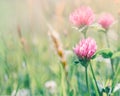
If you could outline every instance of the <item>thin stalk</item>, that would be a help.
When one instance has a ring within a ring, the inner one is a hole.
[[[110,59],[112,71],[112,75],[111,78],[113,78],[113,77],[115,73],[114,74],[115,71],[114,70],[113,61],[114,60]]]
[[[87,35],[86,35],[88,28],[86,25],[83,31],[82,31],[84,38],[87,38]]]
[[[86,32],[83,32],[84,38],[88,37],[86,36]]]
[[[112,71],[112,75],[111,78],[113,78],[114,74],[114,70],[113,61],[110,57],[110,62]],[[107,45],[108,48],[110,48],[110,43],[108,38],[107,31],[105,33]]]
[[[5,57],[3,58],[5,59],[4,62],[6,69],[5,67],[5,71],[8,77],[9,77],[9,69],[7,57],[7,49],[8,51],[7,47],[6,42],[3,36],[3,34],[1,37],[3,41],[4,47],[5,47],[4,50]]]
[[[120,32],[119,34],[120,30],[120,26],[119,28],[120,24],[120,13],[118,16],[118,21],[117,25],[118,23],[117,28],[117,32],[118,38],[117,38],[119,42],[120,38],[119,40],[120,36]]]
[[[91,63],[90,62],[90,67],[93,77],[94,80],[97,88],[97,90],[100,96],[101,96],[101,93],[98,86],[95,76]]]
[[[113,92],[115,85],[114,85],[117,79],[116,79],[120,70],[120,66],[118,66],[116,70],[116,72],[113,77],[112,87],[111,94]]]
[[[18,82],[15,94],[15,96],[17,96],[17,92],[18,92],[20,86],[19,82]]]
[[[63,71],[65,70],[63,68],[60,64],[60,69],[61,81],[60,80],[61,86],[60,84],[61,88],[60,96],[67,96],[66,93],[67,95],[66,90],[66,86],[65,82],[66,84],[65,79],[66,79],[65,75]]]
[[[106,31],[105,33],[107,45],[108,48],[110,48],[110,45],[107,33]]]
[[[23,48],[23,60],[25,63],[26,72],[29,76],[29,73],[27,61],[25,50]],[[32,96],[32,93],[31,86],[29,86],[30,94],[30,96]]]
[[[85,67],[85,70],[86,82],[88,93],[90,96],[90,91],[89,87],[88,78],[87,67]]]

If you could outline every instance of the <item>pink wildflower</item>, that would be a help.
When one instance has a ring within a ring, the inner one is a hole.
[[[78,58],[85,59],[89,59],[93,56],[97,49],[97,46],[95,40],[91,38],[86,38],[88,39],[84,39],[80,41],[78,45],[76,45],[75,49],[74,47],[74,52],[77,56]]]
[[[99,19],[98,22],[104,29],[107,29],[113,24],[114,20],[113,16],[111,14],[105,13],[106,14],[102,14]]]
[[[85,7],[83,6],[77,9],[72,13],[70,14],[69,19],[71,23],[74,23],[72,24],[78,27],[81,27],[86,25],[87,26],[93,23],[93,22],[95,18],[94,14],[91,8],[89,7]]]

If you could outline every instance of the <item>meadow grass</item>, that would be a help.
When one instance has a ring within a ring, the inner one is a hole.
[[[95,11],[96,14],[100,14],[102,12],[109,12],[114,15],[117,20],[118,18],[118,14],[120,10],[119,7],[120,2],[116,0],[97,0],[99,1],[93,0],[74,0],[74,2],[71,0],[24,0],[0,0],[0,39],[1,37],[0,44],[0,96],[11,95],[15,89],[17,92],[22,89],[28,89],[31,96],[88,96],[86,88],[84,70],[83,66],[78,65],[74,65],[74,61],[73,48],[78,41],[83,37],[81,33],[76,31],[72,26],[69,21],[69,15],[71,11],[78,7],[82,5],[86,5],[92,7]],[[67,53],[71,53],[66,56],[68,67],[68,78],[69,82],[66,81],[65,71],[61,64],[60,59],[54,47],[54,45],[48,34],[49,31],[51,31],[48,26],[49,23],[54,30],[58,33],[63,46],[63,50]],[[110,75],[111,71],[110,72],[111,66],[108,64],[109,60],[107,59],[98,60],[100,59],[92,61],[95,74],[97,79],[101,85],[105,85],[109,80]],[[119,21],[116,22],[111,28],[109,33],[109,37],[111,49],[116,50],[120,50],[119,41],[120,40],[119,35],[120,34]],[[98,49],[106,48],[106,43],[104,34],[101,32],[94,32],[92,27],[86,35],[89,36],[94,37],[98,45]],[[90,89],[91,89],[92,96],[98,96],[97,90],[91,74],[90,70],[88,70],[89,80]],[[45,87],[45,83],[50,80],[56,81],[57,87],[54,93],[50,93],[49,90]],[[117,58],[115,63],[116,71],[117,71],[116,75],[115,82],[119,83],[120,79],[118,75],[119,75],[119,63],[118,62],[120,58]],[[21,34],[21,38],[18,33],[18,25],[19,26]],[[119,96],[120,91],[117,91],[114,96]]]

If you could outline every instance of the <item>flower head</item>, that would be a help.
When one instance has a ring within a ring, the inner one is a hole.
[[[114,20],[113,16],[111,14],[105,13],[106,14],[102,14],[99,19],[98,22],[104,29],[107,29],[113,24]]]
[[[87,59],[87,60],[91,59],[92,55],[93,56],[97,49],[97,46],[95,40],[91,38],[86,38],[88,39],[84,39],[79,42],[79,45],[78,43],[74,49],[74,52],[77,56],[78,58],[83,59]]]
[[[87,26],[93,23],[93,22],[95,18],[94,14],[91,8],[89,7],[81,6],[83,7],[81,7],[77,9],[72,13],[70,14],[69,18],[71,23],[74,23],[72,24],[78,27],[81,27],[86,25]]]

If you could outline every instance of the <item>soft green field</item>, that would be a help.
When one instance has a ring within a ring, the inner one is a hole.
[[[120,50],[119,39],[120,41],[120,25],[119,21],[120,11],[120,0],[62,0],[0,0],[0,39],[1,37],[0,44],[0,96],[8,96],[12,94],[15,90],[19,91],[23,89],[29,89],[29,95],[19,95],[16,96],[27,96],[31,95],[32,96],[86,96],[86,89],[84,72],[84,68],[80,65],[74,65],[73,54],[67,54],[68,73],[68,77],[70,85],[68,86],[66,82],[65,74],[60,62],[60,59],[53,45],[54,45],[48,34],[51,31],[48,26],[49,25],[59,34],[63,47],[66,52],[71,51],[75,45],[82,38],[82,34],[76,30],[72,28],[72,26],[69,21],[69,14],[76,8],[82,5],[86,5],[91,7],[95,13],[97,18],[100,13],[104,12],[108,12],[112,14],[115,18],[116,22],[111,28],[108,35],[109,37],[111,48],[113,50]],[[99,83],[106,83],[110,78],[111,68],[108,63],[110,59],[102,59],[98,59],[93,61],[93,65],[96,77]],[[106,43],[104,34],[101,32],[97,32],[92,29],[90,29],[87,35],[93,37],[96,41],[98,46],[98,50],[102,48],[106,48]],[[55,91],[53,94],[49,92],[50,90],[45,87],[45,82],[52,80],[56,82],[56,86]],[[89,71],[90,81],[90,86],[92,90],[93,88],[92,96],[97,96],[95,94],[96,90],[92,83],[94,83],[90,72]],[[120,91],[117,91],[114,96],[120,96]],[[115,64],[116,70],[119,66],[119,63]],[[118,75],[117,82],[118,83],[120,82],[120,78]],[[21,44],[21,37],[23,42]],[[18,33],[21,32],[22,36]],[[119,61],[120,57],[118,60]]]

